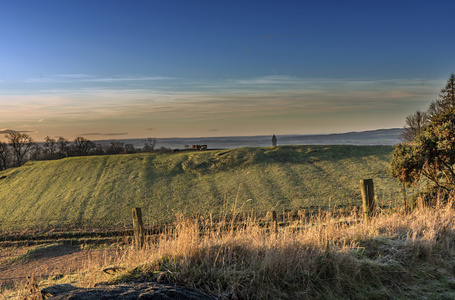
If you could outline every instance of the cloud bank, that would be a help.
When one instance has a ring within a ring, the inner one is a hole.
[[[14,128],[29,132],[39,131],[42,135],[65,136],[71,139],[78,135],[103,137],[127,135],[132,138],[149,136],[152,129],[155,137],[182,136],[204,136],[208,132],[226,135],[249,135],[274,133],[285,134],[331,133],[346,131],[401,127],[405,116],[418,109],[425,109],[444,84],[446,80],[424,79],[394,79],[380,80],[323,78],[311,79],[282,75],[275,75],[233,80],[183,80],[172,89],[167,86],[142,88],[116,88],[90,86],[50,89],[46,86],[27,92],[0,90],[0,106],[2,113],[0,128]],[[129,76],[104,78],[82,74],[53,76],[59,80],[99,82],[129,81],[134,82],[172,79],[165,77]]]

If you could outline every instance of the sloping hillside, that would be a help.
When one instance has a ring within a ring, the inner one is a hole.
[[[386,174],[392,148],[388,146],[283,146],[263,148],[251,148],[198,152],[186,152],[167,154],[135,154],[108,156],[76,157],[53,161],[32,161],[21,167],[0,172],[0,205],[1,230],[35,227],[78,225],[97,226],[131,224],[131,207],[142,207],[145,223],[173,221],[177,215],[217,215],[233,211],[263,213],[274,207],[279,211],[315,205],[360,204],[359,179],[374,178],[379,203],[386,204],[394,201],[400,187]]]

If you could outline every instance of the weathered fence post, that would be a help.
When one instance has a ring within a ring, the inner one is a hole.
[[[266,216],[268,220],[271,224],[272,226],[272,230],[276,233],[278,232],[277,215],[276,211],[269,211]]]
[[[373,179],[362,179],[364,180],[360,180],[362,199],[363,199],[363,211],[365,219],[365,222],[368,223],[368,219],[372,216],[375,204],[374,201],[374,188]]]
[[[143,223],[142,218],[141,208],[133,208],[132,212],[133,216],[133,220],[134,240],[135,246],[137,249],[141,249],[143,247],[145,238]]]
[[[298,210],[297,215],[298,213],[298,217],[300,222],[304,222],[306,217],[305,211],[304,209],[302,210]]]
[[[404,184],[402,181],[401,185],[403,197],[405,212],[406,214],[408,211],[407,200],[406,189]]]

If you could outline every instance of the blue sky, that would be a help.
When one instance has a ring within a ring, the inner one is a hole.
[[[213,136],[279,134],[314,134],[401,127],[405,116],[419,109],[424,109],[435,99],[451,73],[455,72],[453,20],[455,1],[111,1],[0,1],[0,135],[12,130],[28,132],[38,141],[47,136],[64,136],[71,139],[80,135],[92,139],[117,138]]]

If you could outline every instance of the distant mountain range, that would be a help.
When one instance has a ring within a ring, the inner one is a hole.
[[[367,131],[332,134],[310,135],[277,135],[277,145],[394,145],[398,143],[400,135],[403,129],[401,128],[394,128],[390,129],[382,129]],[[159,138],[156,146],[177,149],[183,149],[185,145],[207,145],[209,149],[222,149],[246,147],[263,147],[272,145],[271,139],[272,135],[268,136],[243,136],[221,137],[205,137],[183,138]],[[136,147],[143,147],[142,139],[122,139],[117,141],[132,144]],[[113,140],[93,141],[100,144],[110,144]]]

